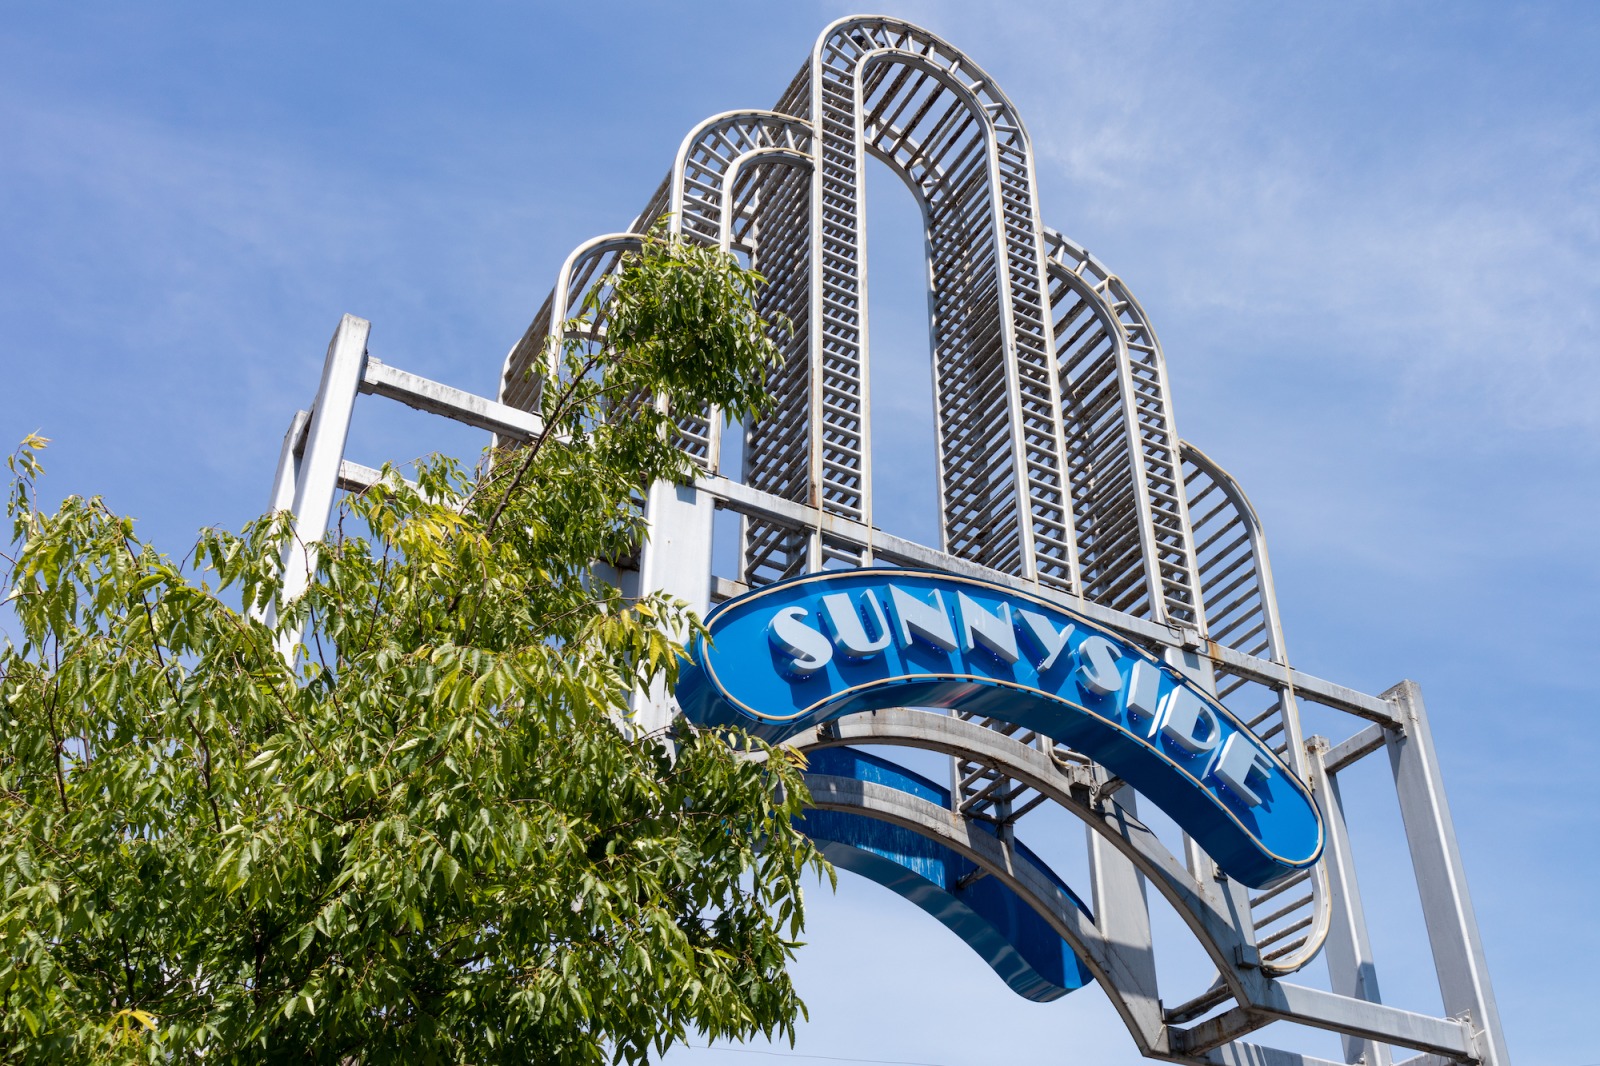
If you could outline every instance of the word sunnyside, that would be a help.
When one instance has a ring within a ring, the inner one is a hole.
[[[1163,668],[1097,632],[1088,631],[1071,622],[1060,627],[1042,612],[1002,601],[986,607],[961,590],[948,599],[935,587],[929,599],[891,583],[884,588],[886,602],[875,589],[824,594],[813,611],[799,605],[779,608],[765,627],[783,673],[798,682],[814,676],[839,658],[845,664],[864,664],[892,649],[910,653],[919,645],[931,651],[991,658],[998,667],[1029,663],[1042,689],[1056,691],[1075,686],[1098,715],[1117,718],[1131,734],[1150,740],[1165,738],[1196,764],[1189,772],[1203,781],[1209,777],[1227,788],[1248,808],[1262,804],[1257,785],[1274,770],[1269,758],[1242,731],[1226,729],[1211,705],[1195,690],[1182,682],[1161,693]]]

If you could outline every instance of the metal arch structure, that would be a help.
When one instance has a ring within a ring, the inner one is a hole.
[[[504,361],[498,397],[484,398],[389,367],[367,353],[368,322],[346,315],[335,334],[314,403],[289,426],[275,479],[271,506],[295,511],[299,546],[321,537],[337,490],[366,488],[378,473],[343,457],[356,396],[376,394],[489,431],[510,447],[538,432],[537,395],[553,342],[604,329],[608,278],[650,227],[733,252],[770,279],[758,302],[785,354],[770,414],[743,429],[743,475],[734,480],[719,469],[724,422],[718,411],[674,411],[681,443],[701,468],[693,484],[652,486],[645,501],[651,532],[623,586],[667,589],[700,609],[783,578],[830,568],[893,564],[980,578],[1059,603],[1154,653],[1218,698],[1297,773],[1315,796],[1327,833],[1321,862],[1258,892],[1228,879],[1191,839],[1175,853],[1140,821],[1137,791],[1088,758],[1040,735],[982,716],[908,708],[865,713],[820,726],[798,746],[903,745],[949,756],[952,784],[944,807],[865,781],[814,775],[814,806],[889,823],[937,842],[1007,885],[1070,946],[1114,1005],[1142,1054],[1168,1061],[1246,1066],[1325,1066],[1325,1060],[1247,1042],[1248,1034],[1282,1020],[1341,1034],[1345,1063],[1509,1063],[1420,691],[1408,681],[1374,697],[1304,673],[1289,661],[1261,521],[1233,477],[1177,433],[1163,350],[1147,315],[1124,281],[1076,243],[1041,222],[1030,139],[1012,103],[975,61],[931,33],[895,18],[850,17],[828,26],[773,110],[726,111],[689,131],[664,181],[627,228],[583,243],[563,263],[550,295]],[[937,547],[909,542],[873,525],[863,172],[868,155],[885,163],[915,194],[924,223],[941,531]],[[1340,795],[1340,772],[1382,748],[1388,755],[1445,1009],[1439,1018],[1382,1004]],[[1048,803],[1085,823],[1093,915],[1019,857],[1018,823]],[[1217,970],[1210,987],[1162,995],[1144,887],[1153,887],[1173,908]],[[1339,713],[1358,727],[1338,743],[1302,735],[1298,707],[1307,701]],[[740,516],[737,573],[713,573],[713,518],[720,509]],[[656,729],[677,712],[668,693],[639,699],[640,724]],[[1331,993],[1287,980],[1320,959]],[[304,586],[305,548],[284,559],[290,590]],[[580,323],[573,314],[592,295],[596,314]]]

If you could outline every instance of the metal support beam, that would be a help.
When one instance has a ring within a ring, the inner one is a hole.
[[[1403,820],[1446,1014],[1468,1020],[1478,1032],[1479,1054],[1486,1066],[1505,1066],[1509,1061],[1475,915],[1419,685],[1407,679],[1384,694],[1405,722],[1405,734],[1391,732],[1386,738]]]
[[[1125,981],[1120,993],[1140,1015],[1162,1016],[1157,977],[1154,946],[1144,879],[1130,860],[1101,833],[1086,825],[1094,915],[1108,948],[1120,958]],[[1129,789],[1121,804],[1129,819],[1136,818],[1136,796]]]
[[[717,475],[697,479],[696,486],[723,506],[747,516],[847,540],[868,549],[877,563],[927,568],[1000,583],[1061,604],[1134,639],[1171,648],[1190,648],[1238,675],[1276,687],[1290,685],[1300,698],[1391,726],[1400,725],[1393,707],[1384,700],[1279,664],[1201,640],[1193,630],[1161,624],[1098,604],[916,543],[814,507],[788,500]]]
[[[1323,816],[1325,831],[1324,863],[1328,875],[1331,921],[1325,949],[1331,988],[1334,992],[1374,1003],[1381,1002],[1375,968],[1337,779],[1327,766],[1329,752],[1325,739],[1317,737],[1309,744],[1313,792]],[[1390,1054],[1388,1046],[1351,1035],[1342,1037],[1346,1063],[1362,1063],[1366,1066],[1389,1066]],[[1379,727],[1373,726],[1359,735],[1357,739]]]
[[[368,356],[359,391],[396,400],[415,409],[438,415],[515,440],[529,440],[542,432],[542,421],[538,416],[393,367]]]
[[[1205,1054],[1200,1061],[1218,1066],[1342,1066],[1331,1061],[1284,1050],[1252,1044],[1240,1041],[1235,1041]]]
[[[1325,769],[1328,774],[1335,774],[1369,754],[1385,746],[1386,734],[1383,726],[1375,723],[1337,744],[1327,747],[1325,755]]]
[[[710,608],[708,577],[711,567],[714,509],[713,499],[693,486],[662,481],[649,488],[646,505],[647,537],[640,554],[639,589],[645,593],[659,590],[686,602],[695,612],[703,616]],[[662,688],[639,697],[635,713],[635,725],[646,734],[665,729],[677,711],[670,694]]]
[[[285,604],[299,597],[308,587],[316,559],[316,546],[326,533],[358,388],[360,384],[370,326],[368,321],[346,313],[331,339],[299,462],[292,510],[295,516],[293,540],[286,547],[282,570],[283,577],[282,600]],[[291,661],[302,634],[298,626],[279,634],[279,652]]]
[[[1183,1033],[1182,1048],[1194,1055],[1210,1051],[1276,1021],[1290,1021],[1459,1058],[1469,1062],[1480,1062],[1467,1022],[1437,1018],[1280,981],[1265,981],[1254,991],[1250,1002],[1198,1023]]]
[[[384,480],[381,470],[346,460],[340,463],[338,479],[338,488],[348,492],[364,492]],[[417,487],[415,483],[395,475],[391,475],[391,484],[396,483],[413,488]]]

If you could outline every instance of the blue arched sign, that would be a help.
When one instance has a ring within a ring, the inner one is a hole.
[[[706,619],[712,641],[697,640],[675,693],[685,716],[699,725],[734,725],[776,742],[831,719],[866,710],[907,706],[955,708],[1030,728],[1090,756],[1134,786],[1184,828],[1227,874],[1253,887],[1265,887],[1316,862],[1322,850],[1322,824],[1310,793],[1278,756],[1216,700],[1149,653],[1063,607],[993,583],[932,572],[873,568],[812,574],[762,588],[719,605]]]

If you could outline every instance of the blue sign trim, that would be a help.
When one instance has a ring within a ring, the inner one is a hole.
[[[722,603],[705,619],[713,641],[696,640],[675,692],[685,716],[701,725],[735,725],[775,743],[832,718],[892,706],[955,708],[1035,730],[1090,756],[1126,780],[1180,824],[1228,874],[1253,887],[1266,887],[1318,861],[1324,840],[1321,820],[1310,793],[1278,756],[1226,708],[1171,667],[1089,619],[1051,602],[993,583],[928,571],[870,568],[813,574],[770,585]]]
[[[811,810],[795,822],[835,866],[850,870],[896,892],[945,925],[978,954],[1015,993],[1035,1002],[1050,1002],[1090,983],[1094,977],[1050,923],[997,878],[976,876],[979,866],[943,844],[894,824],[847,812]],[[849,748],[834,748],[811,752],[809,772],[884,784],[946,808],[949,804],[949,792],[894,762]],[[1093,920],[1088,906],[1037,856],[1019,842],[1013,846],[1019,859],[1033,865]]]

